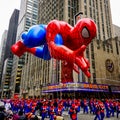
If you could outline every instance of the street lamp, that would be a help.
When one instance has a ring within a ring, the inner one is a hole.
[[[74,16],[74,26],[78,20],[81,19],[81,15],[83,15],[83,12],[80,12],[75,15]]]

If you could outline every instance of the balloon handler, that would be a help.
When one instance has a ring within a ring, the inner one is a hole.
[[[22,33],[21,38],[23,39],[18,41],[13,45],[12,44],[11,50],[13,53],[19,57],[25,53],[26,52],[28,52],[36,56],[45,60],[49,60],[52,58],[59,60],[62,60],[62,71],[61,75],[62,83],[71,82],[73,82],[73,70],[74,70],[79,73],[79,68],[82,70],[87,77],[90,77],[90,74],[89,69],[90,65],[88,61],[84,56],[84,52],[86,48],[92,40],[94,37],[95,39],[97,29],[96,26],[95,22],[92,19],[88,18],[83,18],[79,20],[74,27],[63,21],[53,20],[48,23],[48,25],[41,24],[32,26],[27,32]]]

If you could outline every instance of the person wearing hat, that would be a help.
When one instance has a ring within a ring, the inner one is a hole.
[[[49,114],[50,120],[54,120],[56,117],[56,110],[57,110],[55,106],[51,103],[50,107],[49,108]]]
[[[71,120],[78,120],[77,115],[78,111],[79,113],[78,106],[77,108],[73,102],[72,104],[69,111],[70,116]]]
[[[114,117],[115,111],[114,112],[114,107],[113,100],[110,100],[110,116],[111,114],[113,118]]]
[[[110,112],[111,110],[109,101],[108,98],[105,102],[106,115],[107,118],[110,118]]]
[[[95,115],[94,120],[98,120],[96,119],[101,120],[100,117],[100,106],[98,102],[97,102],[95,106]]]
[[[83,102],[83,113],[87,113],[88,115],[88,103],[87,99],[84,99]]]
[[[48,107],[45,102],[44,102],[41,108],[41,110],[42,120],[43,120],[47,117],[48,113]]]
[[[63,105],[59,104],[58,103],[58,107],[56,109],[56,115],[58,116],[62,116],[62,114],[64,110]]]
[[[99,104],[100,108],[100,112],[101,120],[103,120],[105,116],[105,107],[103,103],[104,102],[100,102]]]

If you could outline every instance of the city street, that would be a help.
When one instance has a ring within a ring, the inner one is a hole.
[[[94,120],[95,115],[89,114],[83,114],[82,110],[79,114],[78,112],[78,120]],[[69,116],[67,111],[63,113],[64,120],[70,120],[70,116]],[[115,117],[105,118],[103,119],[106,120],[120,120],[120,115],[118,119],[115,114]],[[47,120],[49,120],[49,118],[44,119]]]
[[[78,120],[94,120],[95,115],[89,114],[84,114],[81,112],[82,113],[78,113]],[[103,119],[106,120],[120,120],[120,116],[119,118],[116,118],[116,115],[115,117],[107,118]],[[70,120],[70,119],[69,115],[65,114],[67,115],[64,115],[64,120]]]

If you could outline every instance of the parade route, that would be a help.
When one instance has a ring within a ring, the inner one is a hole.
[[[84,114],[81,112],[82,113],[78,113],[78,120],[94,120],[95,115],[89,114]],[[119,116],[119,118],[115,118],[117,117],[115,116],[116,117],[104,118],[104,120],[119,120],[120,118]],[[64,120],[70,120],[70,116],[68,115],[64,115]]]
[[[83,114],[83,112],[82,110],[79,114],[78,112],[78,120],[94,120],[95,115],[91,114]],[[70,117],[67,111],[65,111],[64,113],[63,111],[63,116],[64,120],[70,120]],[[116,114],[114,117],[106,118],[105,116],[104,120],[120,120],[120,115],[118,119],[116,116]],[[49,118],[44,119],[47,120],[49,120]]]

